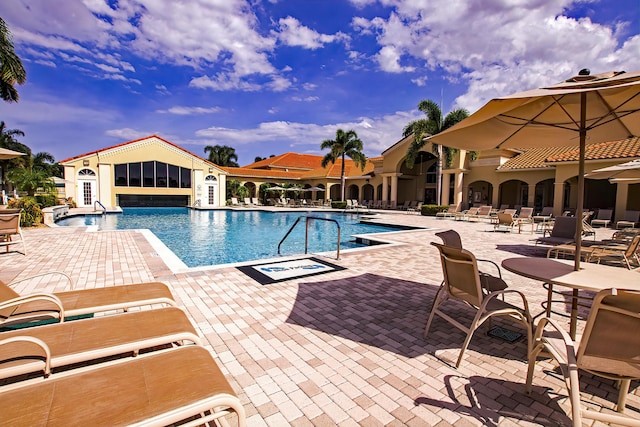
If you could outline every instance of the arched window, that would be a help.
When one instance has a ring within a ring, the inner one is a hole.
[[[217,183],[217,178],[213,175],[209,175],[205,177],[205,182],[210,184]]]
[[[95,177],[96,175],[96,174],[93,170],[89,169],[82,169],[78,172],[78,176],[81,177]]]

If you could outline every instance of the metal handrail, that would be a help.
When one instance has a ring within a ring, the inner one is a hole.
[[[302,218],[306,218],[305,225],[305,254],[309,253],[308,252],[308,236],[309,220],[320,220],[324,221],[333,222],[336,224],[338,230],[337,239],[337,250],[336,259],[338,259],[339,261],[340,251],[341,227],[338,221],[334,219],[312,216],[302,216],[297,218],[293,225],[290,228],[285,235],[281,240],[278,245],[278,255],[282,254],[280,250],[282,244],[287,238],[298,224]]]
[[[106,207],[98,200],[97,199],[94,203],[94,211],[97,211],[96,205],[98,205],[102,207],[103,211],[103,213],[106,213]]]

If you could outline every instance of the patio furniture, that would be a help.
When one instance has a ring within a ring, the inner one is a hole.
[[[640,235],[633,238],[626,248],[607,246],[598,246],[592,247],[588,259],[589,262],[602,263],[600,262],[608,263],[612,262],[623,265],[628,269],[632,270],[632,264],[636,267],[640,267],[640,257],[639,253],[640,247]]]
[[[555,246],[555,245],[566,244],[575,242],[576,218],[574,217],[563,216],[555,219],[553,226],[550,232],[549,236],[538,237],[535,241],[535,247],[539,244],[543,244]]]
[[[22,245],[22,254],[26,256],[26,246],[20,225],[21,209],[2,209],[0,212],[0,246],[5,246],[7,254],[9,251],[9,246],[18,244]],[[18,240],[13,240],[14,236],[18,238]]]
[[[537,325],[533,349],[530,353],[526,384],[528,393],[530,393],[537,356],[543,351],[554,358],[559,364],[568,389],[572,412],[571,416],[574,427],[582,426],[583,418],[624,425],[638,425],[640,421],[620,414],[614,414],[586,409],[581,402],[579,378],[579,371],[584,370],[594,375],[619,381],[619,392],[616,408],[618,413],[623,413],[631,379],[640,379],[640,340],[636,339],[640,325],[640,293],[636,291],[617,289],[607,289],[599,292],[595,297],[581,340],[577,342],[565,332],[557,322],[548,318],[542,318]]]
[[[634,229],[640,221],[640,211],[636,210],[627,210],[624,214],[623,219],[616,222],[616,229],[625,228],[629,227]]]
[[[8,285],[0,280],[0,327],[15,324],[25,324],[46,319],[56,319],[61,322],[68,317],[79,316],[101,312],[107,312],[151,305],[175,306],[176,303],[168,286],[160,282],[150,282],[80,290],[75,290],[52,293],[36,293],[29,295],[21,295],[11,288],[12,285],[43,276],[58,275],[68,281],[71,289],[73,289],[73,282],[68,275],[58,272],[49,272],[15,281]]]
[[[479,219],[492,219],[496,217],[492,214],[492,206],[488,205],[486,205],[478,208],[478,210],[475,215],[468,215],[468,219],[469,221]]]
[[[126,357],[138,355],[141,350],[152,349],[156,350],[165,349],[176,343],[181,344],[191,343],[201,345],[201,341],[193,326],[182,309],[175,307],[168,307],[154,310],[146,310],[109,316],[103,316],[69,322],[58,323],[24,329],[13,330],[0,333],[0,342],[25,336],[45,344],[49,351],[49,367],[45,366],[44,361],[22,354],[24,342],[19,340],[11,345],[0,346],[0,380],[46,369],[53,370],[81,363],[85,366],[89,362],[97,363],[109,360],[116,356]],[[43,374],[49,375],[50,371]]]
[[[48,377],[0,387],[0,400],[2,404],[2,424],[14,426],[52,425],[68,426],[75,425],[102,425],[115,426],[132,425],[161,426],[190,421],[189,425],[202,425],[215,420],[224,421],[233,411],[237,415],[238,425],[245,426],[245,414],[243,406],[233,389],[208,350],[200,346],[191,345],[133,358],[121,359],[109,365],[98,365],[52,375]],[[46,344],[23,346],[25,353],[41,357],[48,354]],[[45,361],[49,363],[49,357],[45,356]]]
[[[449,207],[445,210],[441,212],[437,212],[436,215],[436,219],[441,218],[448,218],[455,217],[458,212],[460,212],[461,204],[462,203],[458,203],[454,205],[449,205]]]
[[[611,221],[613,210],[611,209],[599,209],[596,218],[595,218],[591,220],[591,224],[592,226],[601,225],[605,227],[609,227],[608,226]]]
[[[472,207],[467,210],[460,212],[456,212],[456,213],[454,217],[455,220],[463,220],[468,221],[470,217],[474,216],[478,213],[479,207]]]
[[[494,231],[500,231],[502,230],[510,232],[517,224],[516,218],[515,220],[513,213],[499,212],[497,214],[497,222],[494,223]]]
[[[475,331],[486,321],[495,316],[505,316],[513,318],[522,324],[527,332],[527,350],[529,354],[531,347],[531,317],[529,313],[527,300],[521,292],[509,289],[484,293],[482,287],[476,259],[471,252],[461,249],[457,249],[436,243],[430,243],[438,248],[442,265],[444,280],[437,293],[424,332],[425,339],[427,337],[433,318],[437,315],[467,334],[455,366],[459,367],[465,352]],[[470,326],[466,326],[445,312],[441,310],[442,305],[450,299],[462,301],[475,310],[476,314]],[[517,295],[522,301],[522,307],[518,307],[497,298],[506,294]]]

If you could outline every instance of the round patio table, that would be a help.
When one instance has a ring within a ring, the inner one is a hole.
[[[563,286],[573,289],[570,322],[570,335],[574,340],[576,335],[578,300],[578,291],[583,290],[597,292],[604,289],[616,288],[640,291],[640,275],[637,271],[591,263],[582,263],[579,271],[574,271],[574,261],[529,257],[518,257],[516,258],[508,258],[502,261],[502,267],[513,273],[545,283],[548,290],[547,309],[547,317],[550,312],[552,294],[554,285]]]

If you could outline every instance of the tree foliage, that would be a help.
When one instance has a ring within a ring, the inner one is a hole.
[[[336,160],[342,159],[341,170],[341,200],[344,201],[345,191],[345,157],[351,158],[357,166],[364,170],[367,160],[365,154],[362,152],[363,148],[363,142],[358,138],[357,134],[353,129],[346,132],[341,129],[337,129],[335,140],[328,139],[323,141],[321,145],[321,150],[330,149],[329,153],[324,156],[322,160],[322,167],[326,167],[330,163],[335,164]]]
[[[209,145],[204,148],[204,152],[208,154],[208,160],[214,163],[219,166],[228,167],[237,167],[239,166],[237,162],[238,158],[234,148],[224,145],[223,146],[219,145],[211,146]]]
[[[15,52],[12,35],[5,21],[0,17],[0,98],[8,102],[16,102],[20,99],[15,86],[17,84],[23,85],[26,80],[26,73],[21,60]]]

